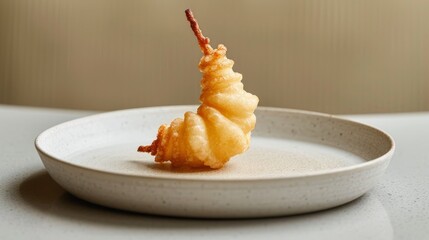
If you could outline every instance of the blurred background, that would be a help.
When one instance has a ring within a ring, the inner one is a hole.
[[[358,113],[429,111],[429,1],[378,0],[292,1],[275,0],[259,1],[165,1],[75,0],[71,1],[49,0],[0,0],[0,104],[9,104],[77,109],[102,110],[165,105],[198,104],[200,74],[197,68],[201,53],[184,14],[186,8],[192,9],[205,35],[211,38],[213,47],[222,42],[228,49],[227,57],[235,61],[234,70],[243,74],[246,91],[259,95],[260,105],[311,110],[332,113]]]

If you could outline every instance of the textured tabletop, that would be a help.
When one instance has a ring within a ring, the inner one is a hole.
[[[150,239],[262,239],[416,239],[427,239],[429,235],[429,113],[413,113],[346,116],[348,118],[375,126],[391,134],[397,143],[396,152],[386,173],[377,187],[362,197],[344,206],[321,212],[289,217],[245,220],[207,220],[170,218],[131,213],[101,207],[80,200],[67,193],[50,178],[36,152],[33,141],[40,132],[58,123],[91,114],[87,112],[52,109],[31,108],[0,105],[0,205],[0,239]]]

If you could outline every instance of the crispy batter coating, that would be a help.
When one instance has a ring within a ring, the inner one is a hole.
[[[214,50],[210,45],[210,40],[203,36],[197,22],[188,8],[185,13],[201,49],[204,54],[199,63],[199,68],[202,73],[200,103],[197,113],[186,112],[183,119],[179,118],[173,120],[170,125],[163,125],[159,128],[157,138],[148,146],[139,146],[138,151],[147,152],[155,156],[155,162],[170,162],[174,166],[202,167],[207,166],[211,168],[220,168],[233,156],[246,151],[250,143],[250,135],[255,126],[256,120],[254,112],[259,101],[258,97],[243,90],[242,75],[232,70],[234,62],[226,57],[226,47],[221,44]]]

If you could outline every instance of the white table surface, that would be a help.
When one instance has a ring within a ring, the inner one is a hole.
[[[429,112],[421,113],[384,114],[349,116],[347,118],[375,126],[391,134],[397,143],[396,152],[387,171],[382,180],[374,189],[357,200],[343,206],[329,210],[310,214],[288,217],[246,220],[207,220],[170,218],[124,212],[97,206],[78,199],[67,193],[52,180],[45,170],[35,150],[33,141],[40,132],[58,123],[90,114],[90,112],[35,108],[0,105],[0,239],[163,239],[286,239],[429,239]]]

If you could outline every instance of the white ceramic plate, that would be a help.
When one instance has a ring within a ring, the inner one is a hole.
[[[224,168],[217,170],[197,171],[171,169],[168,164],[155,164],[151,155],[136,152],[137,146],[151,143],[160,124],[166,123],[188,111],[195,111],[196,106],[172,106],[124,110],[95,115],[67,122],[48,129],[37,137],[35,144],[43,163],[52,178],[68,191],[78,197],[97,204],[120,209],[146,213],[175,216],[214,218],[235,218],[276,216],[303,213],[330,208],[352,201],[374,187],[388,165],[394,151],[394,142],[386,133],[369,126],[324,114],[294,110],[259,107],[256,112],[257,125],[252,134],[252,143],[248,151],[231,159]]]

